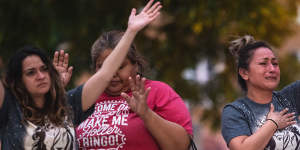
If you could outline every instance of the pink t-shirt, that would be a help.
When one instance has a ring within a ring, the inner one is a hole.
[[[120,96],[113,97],[104,93],[100,96],[95,105],[95,109],[94,113],[78,126],[76,130],[77,134],[77,139],[80,149],[94,149],[127,150],[152,150],[159,149],[159,147],[155,140],[145,127],[143,122],[138,115],[131,111],[125,99]],[[190,115],[184,103],[178,94],[170,87],[167,84],[157,81],[146,80],[145,87],[151,87],[151,90],[148,96],[147,103],[150,109],[151,109],[163,118],[176,123],[185,128],[188,134],[192,135],[192,125]]]

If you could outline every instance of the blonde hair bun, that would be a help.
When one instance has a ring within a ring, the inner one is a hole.
[[[230,42],[229,50],[230,52],[234,57],[238,58],[241,50],[242,49],[247,46],[247,45],[252,44],[256,42],[254,38],[252,38],[254,37],[250,35],[246,35],[244,36],[243,36]]]

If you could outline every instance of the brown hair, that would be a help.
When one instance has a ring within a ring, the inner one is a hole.
[[[67,103],[64,87],[63,86],[58,73],[54,67],[51,62],[41,50],[35,47],[29,46],[20,49],[10,60],[8,64],[5,80],[5,84],[10,90],[19,102],[24,117],[23,120],[25,124],[27,120],[37,125],[43,125],[48,120],[52,123],[58,126],[62,126],[66,124],[64,123],[67,117],[70,124],[71,116],[70,108],[68,108]],[[46,93],[44,106],[42,109],[37,107],[36,106],[30,94],[26,88],[22,80],[23,68],[22,63],[25,58],[34,55],[39,56],[43,63],[47,66],[51,82],[50,90]]]
[[[125,32],[114,30],[113,31],[105,32],[99,36],[99,37],[93,44],[91,49],[92,69],[95,70],[96,68],[96,62],[101,53],[106,50],[109,49],[113,50],[121,39]],[[133,64],[137,64],[138,66],[138,74],[139,74],[143,75],[148,68],[147,63],[143,57],[136,49],[136,47],[134,43],[132,44],[131,44],[127,57],[131,62]]]
[[[249,66],[249,64],[256,49],[262,47],[264,47],[269,49],[272,51],[271,45],[270,47],[269,44],[263,41],[256,41],[253,37],[249,35],[246,35],[230,42],[229,51],[230,49],[231,54],[235,57],[237,66],[237,70],[238,82],[241,87],[244,91],[248,91],[247,86],[245,80],[243,79],[239,73],[239,69],[242,68],[248,70]]]

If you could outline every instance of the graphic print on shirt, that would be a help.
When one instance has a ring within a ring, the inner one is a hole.
[[[26,128],[27,136],[25,136],[24,147],[25,150],[40,150],[55,149],[53,150],[60,149],[70,149],[70,150],[75,148],[75,130],[68,127],[56,127],[51,124],[47,124],[44,126],[37,126],[28,121],[28,126],[26,126]]]
[[[294,125],[289,126],[282,130],[278,130],[276,131],[266,147],[265,150],[296,150],[300,149],[300,128],[298,124],[294,124]],[[256,123],[258,126],[255,131],[261,127],[265,122],[266,118],[266,116],[264,116],[260,118],[262,119],[257,120],[257,123]]]
[[[83,122],[77,127],[77,133],[78,137],[77,139],[79,144],[79,148],[99,148],[103,149],[116,150],[122,148],[126,142],[125,132],[121,130],[128,125],[129,107],[125,100],[114,100],[110,101],[99,102],[95,104],[95,109],[94,113],[90,116]]]

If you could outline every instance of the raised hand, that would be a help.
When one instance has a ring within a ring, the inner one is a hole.
[[[274,112],[274,106],[271,102],[270,109],[270,110],[267,116],[267,119],[271,119],[275,121],[276,124],[277,122],[278,128],[278,129],[282,129],[286,127],[296,123],[295,118],[295,113],[288,113],[288,109],[286,108],[279,112]]]
[[[137,75],[135,80],[134,80],[130,77],[129,76],[129,81],[132,93],[132,95],[131,97],[125,93],[121,93],[121,96],[125,98],[126,99],[128,104],[132,111],[133,111],[142,118],[144,118],[146,113],[149,109],[148,105],[147,104],[147,97],[151,88],[149,86],[146,90],[145,88],[145,84],[146,78],[142,78],[138,75]]]
[[[73,67],[72,66],[68,67],[69,60],[69,56],[68,53],[64,53],[64,50],[60,50],[59,53],[57,50],[54,55],[53,64],[56,69],[60,75],[61,80],[65,88],[67,84],[68,84],[71,78],[72,74]]]
[[[137,16],[136,14],[136,10],[137,9],[133,8],[129,17],[128,24],[128,28],[135,31],[139,31],[140,30],[145,26],[155,19],[160,13],[159,11],[162,7],[160,4],[160,2],[156,2],[153,6],[152,4],[154,0],[150,0],[140,13]]]

